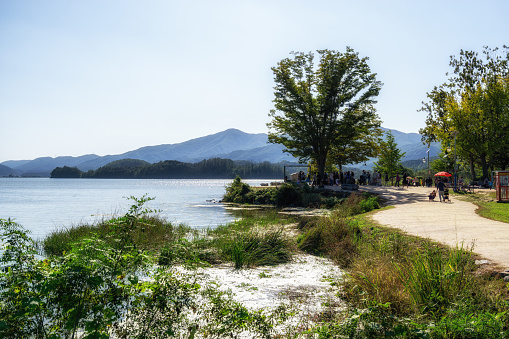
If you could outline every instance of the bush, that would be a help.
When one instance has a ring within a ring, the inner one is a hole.
[[[252,191],[250,186],[242,182],[240,177],[238,175],[231,184],[226,187],[226,192],[222,201],[242,204],[243,203],[247,203],[251,202],[247,195]]]
[[[302,193],[297,186],[297,185],[291,182],[287,182],[277,189],[276,196],[276,206],[282,207],[283,206],[301,206],[302,200]]]
[[[379,209],[380,207],[378,200],[378,198],[374,196],[369,196],[360,201],[359,205],[361,212],[362,213],[366,213],[371,211],[375,209]]]

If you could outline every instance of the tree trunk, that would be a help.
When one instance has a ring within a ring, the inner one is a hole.
[[[325,156],[321,156],[316,159],[318,169],[318,173],[319,173],[322,180],[323,181],[324,181],[324,177],[326,161],[326,157]],[[324,184],[321,182],[320,181],[319,186],[321,186]]]
[[[473,155],[471,155],[469,156],[470,168],[472,179],[473,180],[477,179],[476,178],[475,167]]]
[[[489,176],[488,168],[488,164],[486,160],[486,154],[482,154],[481,156],[480,154],[481,167],[482,165],[483,178],[488,178]]]

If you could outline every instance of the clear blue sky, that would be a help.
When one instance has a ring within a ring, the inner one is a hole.
[[[123,153],[143,146],[175,143],[233,128],[252,133],[266,133],[273,96],[273,76],[271,68],[292,51],[310,52],[319,49],[343,50],[349,45],[363,57],[367,55],[372,70],[384,84],[376,107],[385,127],[406,132],[416,132],[424,125],[425,113],[417,112],[429,91],[446,80],[450,55],[458,55],[460,49],[481,51],[482,46],[498,47],[509,44],[509,1],[492,1],[309,1],[287,0],[252,1],[88,0],[75,1],[5,0],[0,2],[0,161],[28,159],[44,156],[75,156],[93,153],[100,155]]]

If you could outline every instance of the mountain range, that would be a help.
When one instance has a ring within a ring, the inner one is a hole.
[[[245,160],[255,162],[267,161],[272,163],[289,162],[297,162],[297,160],[288,154],[283,152],[284,146],[277,144],[268,144],[268,135],[264,133],[252,134],[235,129],[229,129],[224,131],[210,135],[189,140],[181,143],[152,146],[147,146],[131,151],[116,155],[110,155],[102,156],[91,154],[74,157],[69,156],[49,157],[42,157],[31,160],[11,160],[0,163],[0,176],[48,176],[53,169],[64,166],[75,167],[83,171],[94,170],[116,160],[127,159],[127,158],[144,160],[150,163],[155,163],[166,160],[174,160],[193,163],[212,158],[221,158],[235,160]],[[426,156],[427,147],[422,144],[420,135],[416,133],[406,133],[391,129],[399,149],[406,153],[403,160],[410,160],[421,159]],[[439,150],[439,144],[433,144],[430,148],[430,157],[436,156]],[[374,160],[366,162],[366,166],[371,167]]]

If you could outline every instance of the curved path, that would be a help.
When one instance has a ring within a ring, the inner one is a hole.
[[[500,222],[481,217],[475,213],[477,207],[471,203],[457,199],[454,195],[450,195],[452,202],[440,203],[437,195],[435,202],[429,202],[428,196],[432,189],[423,187],[414,187],[404,188],[361,186],[359,190],[372,192],[378,194],[396,207],[372,214],[372,219],[381,224],[401,229],[409,234],[431,239],[453,247],[457,245],[467,247],[474,245],[474,251],[484,258],[489,260],[498,270],[509,270],[509,223]]]

